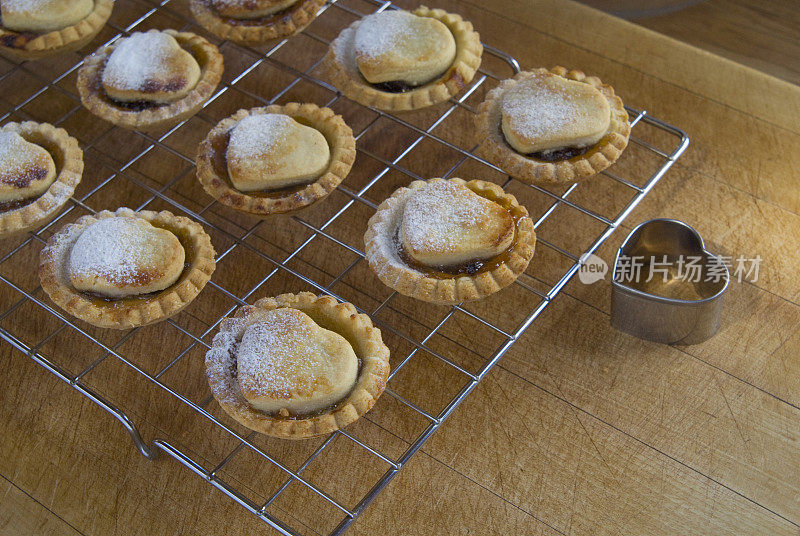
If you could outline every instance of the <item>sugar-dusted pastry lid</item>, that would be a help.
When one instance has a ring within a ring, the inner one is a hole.
[[[102,88],[102,74],[106,61],[115,48],[114,44],[102,48],[86,58],[78,74],[77,85],[83,105],[92,113],[120,127],[140,130],[155,129],[174,124],[197,113],[208,98],[212,96],[221,79],[223,71],[223,57],[216,46],[196,34],[168,29],[163,31],[174,37],[182,48],[191,52],[201,68],[201,76],[196,86],[182,99],[166,104],[147,107],[139,110],[121,106],[108,98]]]
[[[454,36],[448,27],[436,18],[419,16],[403,9],[396,9],[370,14],[360,20],[355,32],[353,43],[356,63],[360,72],[369,83],[374,84],[397,82],[413,86],[422,85],[441,76],[449,69],[455,58],[457,48]]]
[[[304,208],[325,197],[339,185],[349,173],[356,156],[355,141],[351,130],[341,117],[328,108],[322,108],[310,103],[289,103],[285,105],[276,105],[239,111],[218,123],[199,145],[196,160],[197,176],[205,191],[222,204],[257,217],[263,217],[295,211]],[[251,192],[245,193],[233,188],[224,165],[224,158],[220,160],[220,152],[225,150],[229,130],[241,119],[251,114],[261,114],[278,113],[287,115],[304,124],[315,128],[325,136],[330,148],[330,162],[327,170],[313,182],[308,185],[277,190],[274,195],[258,196]]]
[[[101,76],[101,82],[107,97],[124,107],[126,103],[144,102],[153,105],[167,104],[184,98],[196,87],[202,73],[200,65],[191,52],[184,49],[168,32],[149,31],[147,32],[135,32],[115,42],[113,52],[107,57]]]
[[[254,46],[266,43],[271,40],[290,36],[299,32],[313,21],[324,4],[326,0],[300,0],[292,6],[285,10],[285,14],[275,17],[269,17],[260,23],[257,19],[251,21],[243,20],[237,23],[219,15],[213,7],[209,6],[207,0],[190,0],[190,9],[197,22],[207,30],[223,39],[247,46]]]
[[[410,265],[400,257],[394,236],[401,220],[406,202],[413,192],[425,185],[427,181],[414,181],[407,187],[401,187],[380,204],[375,214],[370,218],[364,238],[366,247],[365,255],[370,267],[383,283],[402,294],[427,302],[452,305],[485,297],[498,291],[514,282],[527,267],[534,254],[536,237],[532,220],[528,216],[527,210],[519,204],[514,196],[505,192],[496,184],[479,180],[466,181],[454,178],[449,180],[465,185],[477,194],[507,207],[516,221],[515,235],[511,247],[494,260],[489,259],[487,269],[472,275],[464,274],[445,277],[435,277],[436,269],[422,271]],[[430,179],[437,182],[445,179]]]
[[[227,161],[227,171],[233,187],[242,192],[258,191],[269,189],[285,188],[305,184],[316,179],[328,169],[330,162],[330,148],[327,140],[319,130],[302,124],[284,114],[250,114],[241,119],[229,132],[228,145],[225,154]]]
[[[354,386],[358,375],[359,361],[351,344],[340,334],[322,327],[304,312],[294,308],[281,308],[268,311],[256,308],[252,316],[254,322],[247,327],[236,349],[237,378],[241,393],[253,408],[267,414],[278,414],[285,417],[292,415],[306,415],[323,411],[335,406],[348,395]]]
[[[451,30],[456,42],[456,57],[448,70],[437,79],[403,93],[393,93],[382,91],[368,83],[361,74],[355,60],[353,42],[360,21],[356,21],[342,31],[332,43],[324,59],[324,63],[331,81],[345,96],[364,105],[387,111],[405,111],[419,109],[445,101],[458,93],[470,83],[480,65],[483,49],[479,35],[473,28],[471,23],[454,14],[438,9],[429,9],[423,5],[411,12],[415,15],[434,18],[445,24]]]
[[[62,29],[40,34],[14,31],[3,27],[0,20],[0,54],[19,60],[32,60],[78,49],[87,44],[99,33],[106,23],[114,7],[114,0],[95,0],[94,9],[87,17],[75,24]]]
[[[316,296],[308,291],[297,294],[283,294],[273,298],[262,298],[253,305],[240,307],[233,316],[222,321],[218,332],[214,338],[212,348],[206,353],[206,372],[213,395],[224,410],[239,423],[251,429],[271,436],[289,439],[303,439],[327,434],[350,424],[370,410],[385,388],[389,373],[389,350],[382,340],[380,330],[374,327],[369,317],[358,313],[352,304],[339,302],[330,296]],[[329,409],[307,416],[283,417],[262,413],[249,406],[238,388],[234,353],[236,344],[241,338],[253,312],[258,309],[271,310],[283,307],[291,307],[305,312],[318,324],[345,337],[352,346],[361,363],[356,383],[347,397]]]
[[[21,123],[8,123],[0,127],[2,131],[13,131],[28,141],[44,147],[51,155],[56,165],[57,176],[55,180],[43,194],[31,202],[18,208],[0,212],[0,239],[35,230],[43,226],[59,214],[72,195],[82,176],[84,167],[83,154],[76,139],[70,136],[65,130],[46,123],[37,123],[28,121]]]
[[[429,268],[464,266],[478,259],[489,259],[501,254],[512,245],[516,231],[516,222],[509,210],[494,201],[479,195],[457,181],[427,181],[424,187],[415,190],[406,202],[396,236],[397,243],[410,263]]]
[[[167,211],[134,211],[127,208],[120,208],[113,212],[105,210],[93,215],[83,216],[74,223],[68,224],[50,238],[40,254],[39,274],[42,288],[56,304],[70,314],[95,326],[116,329],[126,329],[158,322],[176,314],[189,304],[199,293],[209,280],[215,268],[215,252],[210,239],[201,226],[188,218],[174,215]],[[149,295],[135,296],[110,300],[92,296],[78,291],[71,284],[67,267],[71,248],[84,229],[98,220],[118,216],[140,217],[157,227],[165,228],[175,233],[185,250],[187,265],[177,282],[163,290]]]
[[[115,299],[159,292],[177,282],[186,267],[185,251],[177,236],[171,231],[152,226],[146,219],[138,217],[116,217],[99,220],[84,228],[71,248],[67,269],[72,285],[76,290],[97,295],[109,299]]]
[[[622,101],[615,93],[612,87],[606,84],[596,77],[586,76],[583,72],[575,70],[569,71],[563,67],[555,67],[549,70],[542,68],[531,71],[524,71],[509,79],[503,81],[488,93],[485,101],[479,105],[475,122],[480,135],[484,140],[477,153],[513,177],[525,182],[536,184],[571,183],[596,174],[612,165],[619,157],[627,145],[631,129],[626,111]],[[611,111],[611,121],[609,130],[603,138],[585,153],[566,160],[555,162],[540,161],[517,152],[508,144],[503,135],[501,127],[503,94],[520,81],[529,78],[534,72],[548,72],[569,79],[589,84],[597,88],[608,101]]]

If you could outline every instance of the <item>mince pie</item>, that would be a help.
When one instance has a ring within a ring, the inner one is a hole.
[[[628,115],[620,98],[616,96],[613,89],[595,77],[588,77],[580,71],[568,71],[561,66],[548,70],[543,68],[520,73],[511,79],[504,80],[498,87],[489,92],[485,101],[480,105],[476,121],[480,134],[487,139],[481,147],[481,155],[510,175],[522,181],[538,184],[573,182],[598,173],[615,162],[627,145],[630,132]]]
[[[0,237],[5,238],[40,228],[50,221],[59,213],[70,198],[81,179],[83,171],[83,154],[76,140],[68,135],[66,131],[46,123],[24,122],[6,124],[0,128]]]
[[[178,313],[196,297],[208,281],[215,268],[214,249],[209,238],[200,225],[187,218],[167,212],[139,211],[121,208],[114,212],[106,211],[83,217],[66,226],[50,238],[41,253],[39,272],[42,287],[54,302],[70,314],[96,326],[117,329],[126,329],[155,323]]]
[[[313,104],[289,103],[283,106],[277,105],[240,111],[217,124],[200,144],[196,161],[198,178],[207,193],[225,205],[248,214],[260,217],[295,211],[306,207],[326,196],[347,176],[355,159],[355,141],[351,129],[330,108],[321,108]]]
[[[326,0],[190,0],[190,8],[197,22],[207,30],[223,39],[247,46],[257,46],[272,40],[290,36],[299,32],[313,21]]]
[[[213,395],[225,411],[242,425],[261,433],[287,439],[302,439],[328,434],[353,422],[370,410],[385,388],[389,373],[389,351],[369,317],[358,313],[352,304],[339,302],[332,297],[303,292],[258,300],[255,304],[240,307],[233,317],[224,319],[210,349],[206,355],[206,371]]]
[[[423,108],[445,101],[466,87],[471,81],[480,64],[483,49],[478,34],[469,23],[457,15],[422,6],[411,12],[400,10],[391,10],[369,15],[345,28],[331,44],[325,62],[331,81],[345,96],[362,104],[389,111],[403,111]]]
[[[223,68],[223,59],[217,48],[206,40],[192,33],[169,30],[151,30],[145,33],[136,32],[115,42],[86,58],[80,70],[77,83],[83,105],[95,115],[124,128],[144,130],[170,126],[195,114],[212,95],[221,79]]]
[[[534,254],[536,237],[533,223],[524,207],[511,195],[495,184],[478,180],[468,182],[455,178],[412,182],[408,187],[401,187],[382,203],[369,221],[365,236],[366,258],[371,268],[386,285],[405,295],[436,304],[455,304],[485,297],[513,283],[527,267]]]
[[[0,5],[0,54],[19,60],[32,60],[64,52],[73,51],[89,43],[105,25],[112,11],[114,4],[113,0],[1,0]]]

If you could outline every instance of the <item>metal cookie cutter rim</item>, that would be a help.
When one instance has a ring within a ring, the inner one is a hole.
[[[668,218],[657,218],[640,223],[631,231],[617,250],[612,273],[612,288],[611,321],[613,326],[620,330],[641,338],[663,343],[694,344],[702,342],[715,334],[719,326],[722,298],[730,283],[730,272],[719,256],[707,250],[703,238],[697,230],[684,222]],[[633,242],[641,237],[643,230],[654,224],[680,227],[682,231],[687,231],[696,242],[692,250],[705,256],[704,268],[715,262],[721,273],[721,286],[712,294],[703,298],[693,299],[685,299],[669,297],[644,291],[624,284],[617,279],[620,257],[628,252]],[[688,313],[691,308],[695,318],[680,319]],[[634,305],[633,311],[626,311],[625,307]],[[701,313],[696,311],[703,307]]]

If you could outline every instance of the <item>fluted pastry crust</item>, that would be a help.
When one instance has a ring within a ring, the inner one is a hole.
[[[284,105],[276,105],[239,111],[217,124],[199,145],[196,160],[197,176],[205,191],[222,204],[257,217],[291,212],[304,208],[325,197],[341,183],[350,171],[356,156],[355,141],[351,130],[341,117],[328,108],[323,108],[313,104],[288,103]],[[299,189],[287,188],[285,194],[278,193],[269,197],[261,197],[236,190],[232,185],[226,171],[216,170],[213,162],[216,153],[215,142],[220,136],[227,136],[228,131],[242,119],[251,114],[266,114],[271,113],[285,114],[320,131],[325,136],[330,148],[330,162],[328,168],[313,182]]]
[[[70,136],[65,130],[46,123],[39,123],[28,121],[21,123],[8,123],[2,126],[0,130],[16,132],[26,140],[41,146],[48,150],[56,163],[57,175],[55,180],[43,194],[30,203],[20,207],[0,212],[0,238],[6,238],[37,229],[43,226],[59,214],[72,195],[82,176],[84,167],[83,154],[76,139]]]
[[[108,98],[102,88],[102,75],[107,59],[114,50],[115,44],[102,48],[86,58],[78,74],[77,86],[83,105],[92,113],[120,127],[141,130],[155,129],[175,124],[197,113],[214,92],[221,79],[224,67],[223,57],[216,46],[196,34],[168,29],[163,31],[174,37],[181,47],[191,52],[201,69],[200,79],[193,89],[184,97],[176,101],[164,104],[147,106],[141,109],[121,105]],[[149,30],[154,33],[159,30]]]
[[[516,198],[495,184],[480,180],[465,181],[455,178],[449,180],[462,184],[484,197],[508,206],[517,221],[514,239],[505,259],[491,268],[473,275],[465,274],[447,278],[437,278],[422,272],[406,264],[400,257],[393,239],[407,200],[413,191],[424,186],[427,181],[414,181],[407,187],[401,187],[380,204],[375,214],[370,218],[364,239],[366,247],[365,255],[370,267],[385,284],[402,294],[427,302],[451,305],[479,299],[494,293],[511,284],[525,271],[534,254],[536,237],[533,222],[528,216],[527,210],[517,202]],[[430,179],[435,182],[445,179]]]
[[[209,280],[215,268],[215,253],[210,238],[199,224],[185,217],[175,215],[167,211],[134,211],[128,208],[120,208],[113,212],[105,210],[93,215],[83,216],[74,223],[68,224],[50,238],[40,254],[39,274],[42,288],[56,304],[70,314],[95,326],[114,329],[126,329],[158,322],[178,313],[196,297]],[[67,267],[71,248],[84,229],[98,220],[120,216],[140,217],[154,225],[171,231],[178,235],[187,254],[187,266],[176,283],[161,291],[145,296],[103,300],[78,291],[71,284]]]
[[[456,42],[456,56],[451,66],[443,75],[432,81],[403,93],[392,93],[380,90],[367,82],[358,70],[353,53],[353,40],[360,21],[356,21],[342,31],[336,39],[332,42],[323,62],[330,80],[345,96],[364,105],[387,111],[407,111],[427,107],[447,100],[461,91],[471,82],[480,64],[483,50],[479,35],[473,28],[472,24],[459,16],[440,9],[430,9],[423,5],[411,12],[415,15],[434,18],[445,24],[451,30]]]
[[[383,342],[379,328],[374,327],[369,317],[358,313],[352,304],[339,302],[330,296],[316,296],[308,291],[295,294],[284,294],[274,297],[260,299],[253,305],[240,307],[232,317],[224,319],[210,349],[206,355],[206,370],[212,393],[224,411],[244,426],[261,433],[285,439],[302,439],[325,435],[350,424],[370,410],[385,388],[390,369],[389,360],[389,350]],[[237,385],[235,354],[236,346],[257,309],[271,310],[283,307],[290,307],[305,312],[319,325],[343,336],[349,341],[361,363],[355,386],[344,400],[327,410],[313,415],[292,417],[267,414],[253,409],[244,398]]]
[[[94,8],[87,17],[73,25],[60,29],[41,34],[30,34],[26,32],[17,32],[4,27],[0,20],[0,53],[11,58],[21,60],[34,60],[52,55],[79,49],[90,42],[100,31],[105,25],[114,7],[114,0],[95,0]]]
[[[571,183],[592,176],[609,167],[617,160],[627,145],[631,130],[627,113],[621,100],[615,93],[612,87],[603,83],[598,77],[588,76],[580,71],[557,66],[551,69],[540,68],[533,71],[524,71],[509,79],[503,81],[488,93],[486,99],[479,107],[475,121],[480,137],[485,138],[477,153],[513,177],[525,182],[537,184]],[[503,95],[507,90],[536,73],[548,72],[569,79],[589,84],[597,88],[608,101],[611,111],[611,121],[609,129],[603,138],[585,153],[566,160],[555,162],[540,161],[517,152],[508,143],[503,136],[501,128]]]
[[[190,0],[190,8],[193,15],[199,24],[212,33],[223,39],[247,46],[257,46],[272,40],[293,35],[301,31],[313,21],[324,4],[326,0],[300,0],[286,10],[286,14],[272,22],[260,23],[244,19],[239,23],[231,22],[225,18],[220,16],[213,7],[208,5],[207,0]]]

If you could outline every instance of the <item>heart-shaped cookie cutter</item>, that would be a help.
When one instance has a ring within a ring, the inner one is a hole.
[[[681,221],[670,219],[655,219],[642,223],[632,230],[617,252],[612,280],[611,321],[615,328],[640,338],[668,344],[695,344],[706,340],[715,334],[719,327],[723,296],[730,279],[728,268],[720,258],[705,249],[704,241],[696,230]]]

